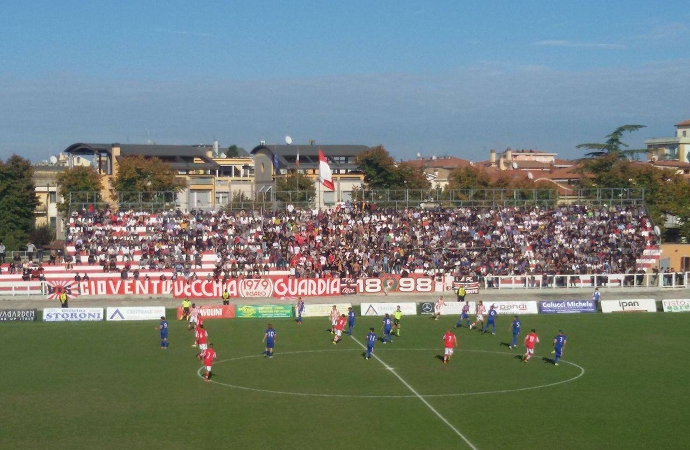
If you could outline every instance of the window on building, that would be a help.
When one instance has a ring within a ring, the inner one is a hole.
[[[49,192],[49,203],[52,204],[56,203],[56,192]]]

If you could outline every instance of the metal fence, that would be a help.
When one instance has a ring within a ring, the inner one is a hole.
[[[401,209],[413,207],[429,209],[463,207],[490,208],[501,207],[531,207],[536,206],[551,207],[561,204],[575,204],[597,206],[609,205],[626,206],[644,204],[645,192],[643,188],[572,189],[568,191],[568,195],[563,195],[554,189],[472,189],[450,190],[438,189],[400,189],[380,190],[356,189],[351,192],[338,193],[348,201],[371,204],[384,208]],[[266,191],[255,191],[246,196],[244,193],[231,195],[226,204],[221,206],[216,204],[202,205],[202,209],[222,208],[233,211],[242,210],[283,210],[289,205],[299,209],[316,208],[319,199],[314,192],[292,190],[278,191],[273,188]],[[129,192],[117,193],[114,201],[117,209],[154,212],[173,209],[179,206],[176,193],[169,191]],[[90,192],[72,192],[69,196],[69,211],[84,211],[108,208],[114,206],[102,200],[100,193]],[[345,200],[333,197],[332,202]]]

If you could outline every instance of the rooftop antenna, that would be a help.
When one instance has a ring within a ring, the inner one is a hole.
[[[147,136],[147,143],[148,145],[152,144],[152,142],[150,138],[150,133],[148,128],[146,128]]]

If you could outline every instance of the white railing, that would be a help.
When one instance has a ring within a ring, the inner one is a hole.
[[[0,296],[12,296],[45,295],[47,292],[47,287],[45,282],[41,281],[14,281],[12,282],[0,282]]]
[[[615,287],[629,288],[642,287],[654,287],[671,288],[688,287],[689,276],[690,272],[680,272],[676,273],[644,274],[597,274],[575,275],[522,275],[500,276],[484,276],[484,288],[489,289],[543,289],[576,288]]]

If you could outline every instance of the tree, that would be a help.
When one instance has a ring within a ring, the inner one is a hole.
[[[33,170],[30,161],[13,154],[6,162],[0,162],[0,238],[8,249],[18,249],[27,243],[31,233],[35,227],[35,210],[39,203],[35,190],[35,185],[33,179]]]
[[[58,210],[64,213],[68,210],[70,202],[75,203],[93,203],[99,201],[102,188],[102,175],[94,168],[81,166],[77,166],[59,173],[56,178],[58,185],[58,192],[64,201],[58,204]]]
[[[627,149],[628,145],[622,142],[622,135],[627,132],[633,132],[645,127],[644,125],[624,125],[619,127],[609,134],[605,143],[586,143],[577,145],[576,148],[581,149],[587,149],[592,151],[585,154],[585,158],[597,158],[605,156],[614,156],[618,159],[635,159],[636,155],[646,151],[646,149]]]
[[[447,189],[452,190],[481,189],[487,189],[491,187],[491,179],[487,172],[483,168],[472,166],[467,166],[454,169],[448,176],[448,182]]]
[[[178,193],[186,187],[186,181],[176,176],[176,172],[171,168],[169,164],[157,158],[146,158],[140,155],[127,156],[120,159],[117,176],[113,183],[113,191],[120,194],[121,201],[126,203],[147,202],[157,203],[168,202],[175,200],[166,196],[161,198],[162,194],[166,192]]]
[[[397,179],[394,188],[401,188],[419,190],[430,190],[431,184],[423,170],[419,167],[409,163],[410,162],[402,162],[397,165],[394,172],[397,173]]]
[[[395,165],[395,161],[384,147],[379,145],[359,154],[355,159],[355,163],[360,171],[364,174],[364,181],[368,189],[374,190],[381,189],[389,189],[399,184],[400,180]]]
[[[313,180],[300,173],[295,172],[285,176],[280,176],[276,178],[276,200],[281,202],[288,203],[305,205],[310,204],[315,197],[316,191]]]
[[[239,148],[238,146],[233,144],[234,145],[229,146],[226,153],[226,157],[229,158],[235,158],[239,156]]]

